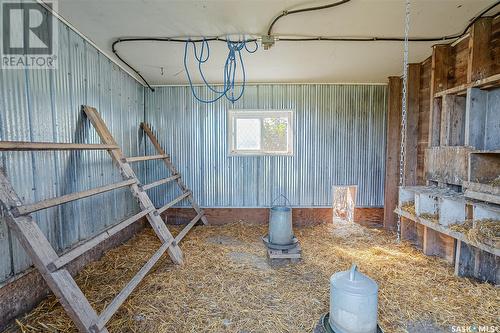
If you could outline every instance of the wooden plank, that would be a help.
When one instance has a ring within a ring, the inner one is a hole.
[[[77,200],[92,196],[135,184],[138,181],[135,179],[128,179],[120,182],[83,191],[69,194],[54,198],[45,200],[31,204],[28,204],[14,208],[13,211],[15,215],[25,215],[34,212]]]
[[[434,97],[442,97],[446,95],[465,95],[467,90],[470,86],[470,84],[463,84],[435,93]]]
[[[87,332],[90,326],[95,323],[97,319],[97,315],[69,273],[64,269],[54,273],[48,272],[47,265],[57,259],[58,257],[45,236],[33,219],[29,216],[14,217],[10,211],[6,209],[5,219],[9,227],[14,233],[32,260],[34,264],[69,316],[81,332]],[[3,172],[0,170],[0,202],[8,208],[21,205],[21,201]],[[105,333],[108,331],[104,328],[101,332]]]
[[[473,199],[482,201],[496,204],[500,205],[500,195],[497,195],[488,193],[484,193],[467,189],[464,194],[464,196],[470,199]]]
[[[417,150],[418,144],[419,118],[419,105],[420,83],[420,64],[410,64],[408,70],[408,103],[407,112],[405,150],[404,180],[403,185],[417,185],[417,160],[418,154]]]
[[[158,209],[158,211],[160,214],[162,213],[169,208],[173,206],[177,203],[181,201],[192,194],[192,192],[190,191],[186,191],[188,192],[184,193],[170,202]]]
[[[492,26],[492,17],[480,18],[474,23],[470,29],[470,35],[468,49],[467,82],[471,82],[485,78],[490,74],[493,63],[493,59],[490,50],[490,41]]]
[[[500,196],[500,187],[491,185],[490,184],[486,184],[474,182],[470,182],[466,181],[462,185],[464,189],[470,190],[478,192],[486,193]]]
[[[441,117],[440,142],[440,146],[463,146],[465,142],[465,110],[466,98],[461,96],[451,95],[444,95],[442,99]]]
[[[404,217],[401,217],[401,239],[404,240],[410,241],[411,243],[415,243],[417,240],[417,236],[416,223]]]
[[[455,147],[437,147],[427,148],[425,151],[425,179],[449,184],[460,185],[468,179],[468,170],[470,148],[457,146]]]
[[[180,176],[179,174],[168,177],[142,186],[143,190],[148,190],[152,188],[156,187],[160,185],[168,183],[179,178]]]
[[[68,143],[37,142],[8,141],[0,141],[0,151],[42,151],[65,150],[101,150],[118,149],[118,145],[92,144]]]
[[[483,89],[487,89],[496,88],[500,86],[500,72],[499,74],[495,74],[483,79],[479,79],[479,80],[473,82],[471,86],[472,87]]]
[[[447,95],[467,95],[467,89],[472,88],[484,89],[484,90],[496,88],[500,87],[500,74],[494,74],[494,75],[468,83],[463,84],[444,90],[435,93],[433,97],[441,97]]]
[[[96,130],[103,143],[108,144],[117,144],[104,122],[95,108],[84,106],[82,108],[88,118]],[[161,218],[158,212],[155,210],[148,214],[147,217],[148,221],[157,235],[163,243],[168,242],[174,238]],[[136,174],[128,163],[124,163],[123,160],[125,157],[120,149],[116,150],[109,150],[108,152],[114,161],[118,166],[123,176],[127,178],[137,178]],[[154,207],[154,205],[145,191],[141,190],[137,184],[133,184],[130,188],[134,196],[138,201],[142,210]],[[168,248],[168,252],[173,262],[177,264],[183,264],[182,252],[178,246],[173,245]],[[164,159],[165,161],[169,159]]]
[[[438,108],[440,106],[436,102],[434,96],[437,92],[448,89],[448,75],[450,52],[450,45],[446,44],[447,45],[437,45],[433,46],[433,51],[431,59],[431,71],[430,94],[430,104],[431,108],[430,115],[429,141],[428,139],[429,146],[439,146],[439,141],[440,111]]]
[[[61,268],[67,264],[93,248],[107,239],[118,233],[140,219],[144,217],[148,214],[155,209],[151,208],[150,209],[142,211],[132,216],[109,228],[103,232],[78,246],[72,249],[66,253],[62,255],[56,260],[53,263],[49,264],[48,269],[52,272]]]
[[[401,100],[402,83],[400,77],[389,77],[388,113],[387,118],[387,134],[385,183],[384,194],[384,228],[394,230],[397,224],[397,216],[393,213],[398,200],[399,172],[400,148]]]
[[[168,155],[164,154],[162,154],[160,155],[141,156],[133,157],[129,157],[125,158],[125,162],[130,163],[145,161],[155,160],[164,159],[168,158]]]
[[[301,258],[301,254],[299,253],[286,253],[274,251],[269,251],[269,257],[272,259],[299,259]]]
[[[148,124],[143,122],[140,126],[149,138],[151,142],[159,154],[166,154],[166,153],[161,146],[159,142],[154,134]],[[192,196],[189,196],[188,199],[191,205],[197,214],[203,214],[201,219],[204,225],[208,225],[208,221],[202,210]],[[171,163],[170,158],[163,159],[165,164],[170,171],[172,175],[180,174],[179,173],[175,166]],[[182,192],[188,191],[187,187],[184,183],[181,177],[176,179],[178,185]]]
[[[126,286],[113,300],[104,310],[101,314],[96,324],[92,327],[92,331],[96,333],[100,332],[104,328],[106,324],[116,312],[118,309],[133,291],[157,262],[165,252],[171,244],[173,240],[171,240],[161,245],[161,246]]]
[[[195,218],[191,220],[175,238],[175,243],[178,244],[179,244],[184,237],[197,222],[201,219],[202,215],[200,214],[198,214]]]
[[[457,244],[455,262],[455,275],[462,277],[473,277],[480,280],[489,282],[495,285],[500,282],[500,257],[494,255],[480,250],[473,246],[460,241],[458,241]]]

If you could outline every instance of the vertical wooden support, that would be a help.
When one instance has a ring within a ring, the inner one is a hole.
[[[408,71],[408,96],[407,115],[406,138],[406,144],[405,149],[406,153],[404,171],[404,185],[417,185],[417,170],[418,148],[419,115],[420,109],[419,97],[420,91],[420,64],[410,64]]]
[[[441,118],[440,105],[440,98],[434,98],[434,94],[440,91],[447,89],[448,85],[448,75],[450,51],[450,45],[433,45],[433,51],[431,59],[431,71],[430,94],[430,107],[431,105],[429,120],[430,118],[429,129],[429,146],[439,146],[439,141],[440,137],[439,133],[440,129]]]
[[[401,99],[402,83],[400,77],[389,77],[388,110],[387,120],[386,167],[385,181],[384,198],[384,228],[394,230],[397,224],[397,217],[394,211],[397,205],[398,199],[399,171],[400,137],[401,111]]]
[[[474,24],[470,29],[468,61],[467,72],[467,82],[469,83],[486,77],[490,75],[493,62],[493,58],[490,49],[490,42],[492,27],[492,22],[493,18],[482,18],[477,21]]]

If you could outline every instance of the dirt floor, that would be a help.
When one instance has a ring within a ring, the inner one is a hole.
[[[379,282],[379,321],[385,332],[451,332],[451,326],[499,325],[500,289],[488,284],[454,276],[452,267],[440,259],[425,256],[408,244],[397,244],[393,235],[377,229],[369,229],[356,225],[321,225],[313,227],[296,228],[295,232],[302,245],[303,259],[299,264],[277,267],[268,266],[266,253],[260,237],[266,233],[266,227],[239,223],[223,226],[195,227],[180,244],[186,259],[183,267],[173,265],[166,254],[110,322],[108,327],[111,332],[235,332],[239,333],[262,332],[311,332],[322,314],[329,310],[329,278],[335,272],[348,269],[353,262],[357,263],[361,271]],[[148,228],[126,244],[107,253],[103,259],[88,266],[77,276],[77,281],[95,308],[101,310],[159,246],[159,241]],[[54,297],[50,297],[29,314],[19,319],[12,331],[37,332],[74,332],[74,327]]]

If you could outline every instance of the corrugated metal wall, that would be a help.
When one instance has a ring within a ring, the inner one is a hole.
[[[80,111],[80,105],[85,104],[96,106],[127,155],[138,155],[144,152],[139,140],[139,126],[144,114],[143,87],[74,32],[61,23],[59,27],[59,68],[55,70],[0,70],[0,140],[100,143],[98,136]],[[0,153],[0,162],[23,201],[28,203],[108,184],[122,179],[106,152],[85,152],[14,152]],[[56,250],[60,251],[135,212],[138,208],[129,190],[125,188],[36,213],[34,217]],[[29,267],[30,261],[15,238],[7,228],[1,211],[0,216],[0,283]]]
[[[194,101],[189,87],[158,87],[155,92],[146,92],[146,118],[159,133],[159,138],[201,205],[211,207],[261,207],[270,205],[273,197],[283,192],[291,201],[294,206],[330,206],[332,199],[332,185],[358,184],[357,206],[382,206],[385,163],[386,85],[306,85],[268,84],[247,86],[243,98],[233,106],[224,99],[210,106]],[[242,109],[290,109],[294,111],[294,156],[280,156],[228,157],[226,112],[229,108]],[[174,184],[155,189],[153,196],[158,206],[179,194]],[[152,164],[147,170],[147,182],[166,177],[165,168],[154,168]],[[210,95],[207,88],[197,87],[198,94],[202,96]]]

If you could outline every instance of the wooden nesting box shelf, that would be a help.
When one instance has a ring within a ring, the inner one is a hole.
[[[423,251],[427,255],[439,256],[455,266],[455,273],[460,276],[470,276],[489,282],[498,283],[500,275],[500,249],[492,242],[475,242],[470,240],[466,234],[450,229],[451,224],[461,224],[468,220],[478,221],[488,219],[500,221],[500,206],[468,199],[464,194],[455,192],[449,189],[432,186],[411,186],[409,187],[401,187],[399,191],[399,206],[393,211],[401,217],[401,238],[411,242]]]

